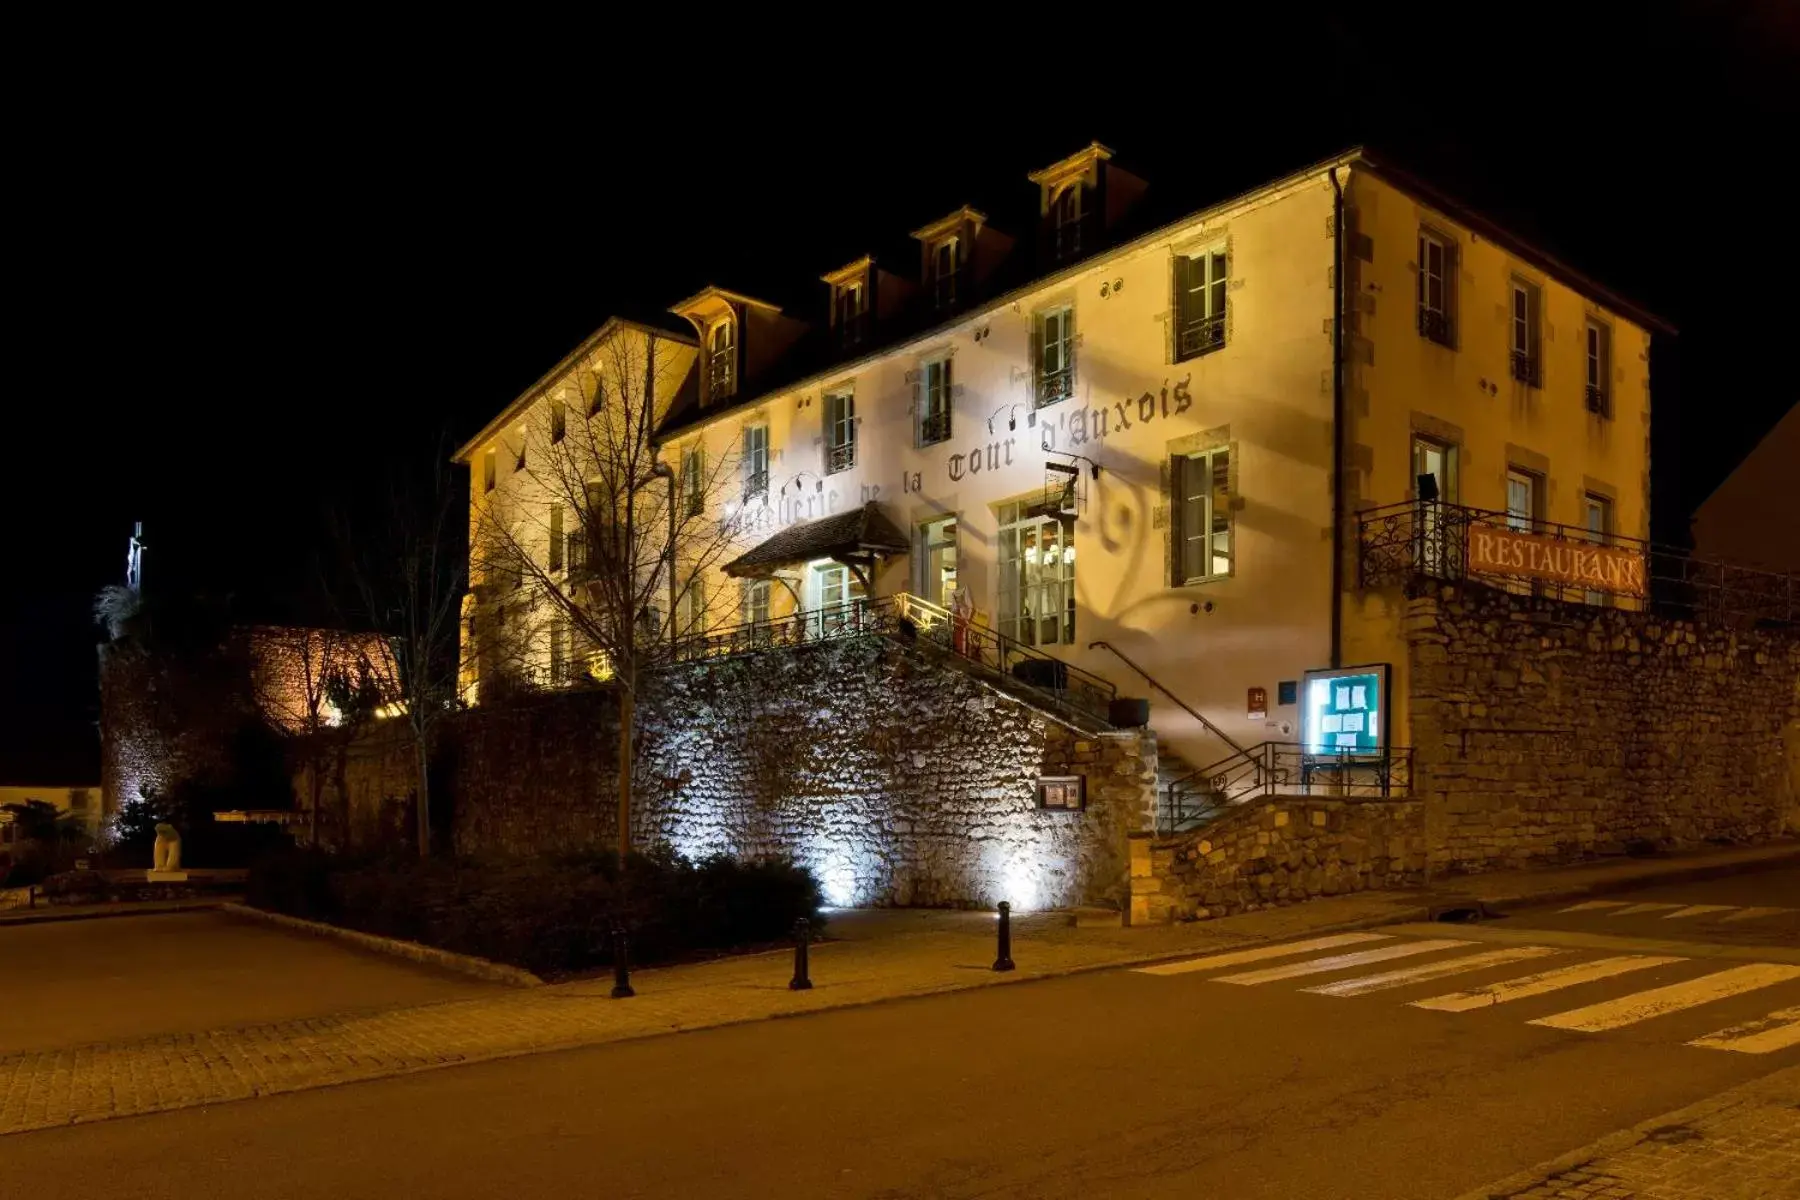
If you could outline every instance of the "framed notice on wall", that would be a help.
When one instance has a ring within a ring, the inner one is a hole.
[[[1387,705],[1391,665],[1383,663],[1338,669],[1306,671],[1302,689],[1302,740],[1305,752],[1319,754],[1374,754],[1387,746]]]

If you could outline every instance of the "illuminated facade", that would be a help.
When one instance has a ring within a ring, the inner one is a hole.
[[[1650,317],[1357,151],[1202,210],[1169,218],[1152,190],[1096,144],[1023,180],[1037,191],[1036,219],[1004,224],[966,206],[914,231],[908,263],[867,256],[825,274],[816,311],[795,314],[742,294],[711,288],[675,306],[678,333],[614,322],[532,388],[458,454],[471,470],[472,530],[492,506],[535,503],[513,466],[552,407],[578,404],[582,372],[599,338],[668,338],[683,367],[657,397],[661,456],[682,479],[725,463],[733,486],[705,501],[740,553],[680,589],[676,634],[691,638],[799,620],[820,631],[860,598],[911,594],[915,608],[1055,658],[1150,703],[1150,723],[1165,753],[1199,767],[1255,742],[1299,740],[1306,672],[1388,663],[1389,728],[1404,728],[1405,661],[1398,592],[1358,587],[1358,514],[1420,501],[1421,477],[1431,476],[1439,502],[1510,514],[1521,531],[1567,525],[1599,541],[1648,536]],[[487,580],[464,613],[481,624],[506,592]],[[542,668],[571,653],[532,633],[526,653]],[[465,654],[465,687],[481,687],[480,654]]]

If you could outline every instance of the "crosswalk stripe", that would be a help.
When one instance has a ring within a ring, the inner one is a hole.
[[[1730,911],[1738,906],[1731,905],[1697,904],[1681,908],[1674,912],[1669,913],[1662,919],[1680,919],[1710,913]]]
[[[1592,900],[1573,905],[1560,911],[1562,913],[1572,913],[1617,907],[1625,907],[1629,902],[1621,901]]]
[[[1461,1012],[1534,996],[1638,970],[1683,961],[1680,957],[1627,955],[1611,957],[1542,972],[1473,989],[1412,1002],[1413,1007],[1450,1012]]]
[[[1765,907],[1748,907],[1743,910],[1723,919],[1723,921],[1730,922],[1748,920],[1795,911],[1791,908],[1763,906]]]
[[[1598,1032],[1613,1029],[1800,977],[1800,966],[1762,963],[1750,963],[1674,984],[1534,1020],[1530,1024],[1581,1032]]]
[[[1201,958],[1134,968],[1134,972],[1156,975],[1173,975],[1238,965],[1246,963],[1363,943],[1392,940],[1391,935],[1366,932],[1353,932],[1218,954]]]
[[[1800,1045],[1800,1005],[1772,1012],[1766,1017],[1727,1028],[1687,1043],[1692,1046],[1758,1054]]]
[[[1470,945],[1466,940],[1436,939],[1408,942],[1364,951],[1309,960],[1236,975],[1215,977],[1214,981],[1248,986],[1308,975],[1362,966],[1371,963]]]
[[[1301,990],[1311,993],[1335,996],[1351,996],[1400,987],[1446,976],[1474,971],[1524,960],[1562,953],[1556,947],[1524,946],[1499,950],[1433,963],[1344,980]]]
[[[1620,917],[1630,915],[1638,915],[1666,909],[1676,909],[1683,906],[1676,903],[1640,903],[1631,905],[1606,914],[1610,917]]]

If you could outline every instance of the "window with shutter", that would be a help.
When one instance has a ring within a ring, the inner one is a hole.
[[[768,425],[760,423],[745,426],[743,434],[743,481],[745,502],[766,497],[769,490],[769,474]]]
[[[1418,325],[1421,337],[1447,347],[1455,347],[1452,319],[1454,308],[1454,256],[1452,243],[1446,238],[1429,230],[1421,229],[1419,235],[1417,291]]]
[[[1223,447],[1197,454],[1178,456],[1171,462],[1171,481],[1175,499],[1172,527],[1175,587],[1230,576],[1233,565],[1233,531],[1231,516],[1230,450]]]
[[[1603,417],[1610,416],[1610,396],[1608,384],[1610,369],[1610,329],[1605,325],[1591,319],[1586,326],[1585,340],[1586,376],[1586,408],[1590,412]]]
[[[1190,359],[1223,347],[1225,343],[1228,281],[1228,258],[1222,245],[1175,258],[1176,313],[1176,362]]]
[[[847,389],[828,393],[825,398],[826,474],[852,469],[856,462],[856,432],[853,390]]]
[[[1034,394],[1037,408],[1061,401],[1073,394],[1074,366],[1074,334],[1073,305],[1062,305],[1037,314],[1034,349],[1036,385]]]
[[[953,400],[951,379],[952,375],[951,359],[948,355],[924,362],[919,372],[919,380],[916,386],[915,407],[917,426],[917,444],[922,447],[946,441],[951,437]]]
[[[548,568],[552,573],[563,570],[565,547],[564,542],[563,507],[559,502],[551,505],[549,515]]]

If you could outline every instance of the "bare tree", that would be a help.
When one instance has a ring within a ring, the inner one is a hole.
[[[297,737],[308,774],[308,830],[311,841],[318,842],[325,764],[332,735],[345,725],[346,716],[333,700],[341,679],[355,674],[359,654],[368,652],[363,640],[338,630],[300,627],[263,627],[253,631],[251,677],[258,711],[284,733]]]
[[[531,663],[547,656],[549,684],[558,684],[585,674],[615,686],[619,699],[617,813],[619,860],[629,855],[638,694],[646,671],[673,660],[685,640],[703,630],[708,605],[703,582],[733,547],[734,529],[718,516],[722,502],[740,485],[735,454],[708,462],[705,453],[681,453],[678,467],[663,461],[653,439],[657,421],[690,372],[693,354],[683,343],[638,326],[623,325],[601,341],[575,377],[536,403],[511,451],[524,483],[485,507],[477,520],[475,557],[485,578],[504,581],[517,599],[507,613],[513,643],[547,643],[548,655],[526,654]]]
[[[449,469],[448,455],[441,444],[428,470],[415,482],[400,472],[390,480],[387,495],[367,519],[339,513],[334,524],[345,578],[337,592],[350,611],[353,625],[380,633],[381,645],[358,653],[355,674],[379,692],[389,709],[408,721],[414,745],[417,844],[420,857],[430,856],[431,844],[429,762],[440,723],[458,704],[458,656],[465,567],[458,524],[462,517],[462,493]]]

